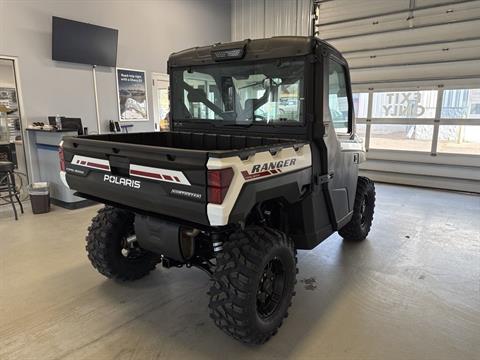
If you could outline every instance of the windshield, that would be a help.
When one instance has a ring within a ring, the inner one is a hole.
[[[303,120],[304,94],[304,60],[276,60],[274,61],[251,64],[229,64],[221,63],[214,65],[175,69],[172,74],[172,100],[173,120],[194,120],[223,121],[238,124],[300,124]]]

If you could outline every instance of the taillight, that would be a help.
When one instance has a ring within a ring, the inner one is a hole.
[[[60,170],[63,171],[65,171],[65,162],[63,146],[63,140],[60,144],[58,149],[59,153]]]
[[[225,168],[227,169],[213,170],[208,170],[208,202],[216,204],[222,204],[232,180],[234,175],[233,168]]]

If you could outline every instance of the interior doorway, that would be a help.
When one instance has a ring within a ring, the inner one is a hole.
[[[26,156],[26,142],[24,137],[21,104],[21,93],[19,89],[18,78],[18,68],[16,67],[15,58],[0,56],[0,161],[9,161],[13,163],[15,168],[14,172],[17,187],[22,196],[26,191],[26,186],[28,182],[28,174]]]
[[[152,73],[153,96],[154,116],[155,117],[154,126],[155,131],[168,131],[170,128],[168,119],[170,110],[169,97],[169,78],[167,74],[157,73]]]

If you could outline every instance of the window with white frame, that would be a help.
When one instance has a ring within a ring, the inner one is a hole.
[[[369,92],[362,92],[360,93],[353,93],[352,96],[355,117],[357,120],[356,128],[356,132],[357,136],[361,138],[365,143],[366,131],[366,123],[360,123],[361,120],[365,120],[367,118],[368,114]]]
[[[416,151],[422,151],[427,152],[431,150],[432,137],[433,133],[433,125],[418,123],[415,119],[434,119],[437,99],[437,90],[427,90],[425,91],[403,91],[377,92],[373,93],[372,114],[372,118],[379,119],[378,123],[372,122],[370,136],[370,148],[393,150]],[[404,119],[407,120],[400,123],[392,119]],[[388,119],[381,123],[381,119]]]
[[[367,92],[363,92],[361,93],[354,93],[352,97],[353,99],[354,110],[355,116],[357,119],[362,118],[367,118],[368,110],[368,105],[369,93]]]
[[[364,138],[368,149],[427,152],[435,154],[440,153],[475,155],[480,155],[480,89],[436,89],[434,90],[399,91],[383,91],[359,92],[353,94],[353,101],[357,122],[356,129],[358,136]]]
[[[442,153],[475,154],[480,155],[480,89],[453,89],[444,91],[441,112],[441,118],[439,129],[437,152]],[[472,126],[462,120],[471,120]],[[448,123],[443,126],[443,122]]]

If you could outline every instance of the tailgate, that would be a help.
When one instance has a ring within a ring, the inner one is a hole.
[[[153,213],[180,218],[205,225],[209,224],[206,212],[207,198],[206,171],[207,153],[203,151],[139,145],[73,137],[65,137],[63,143],[65,163],[66,181],[70,188],[84,195],[102,200],[108,203],[114,203]]]

